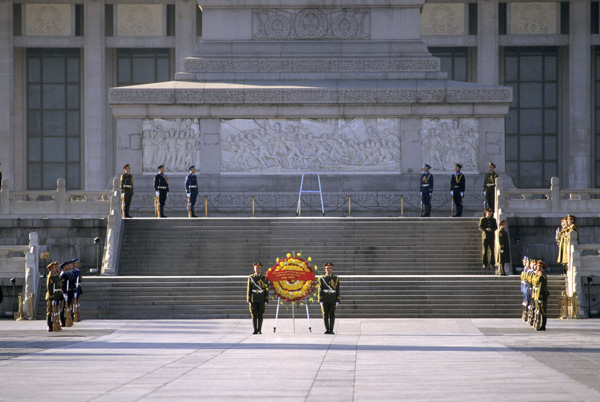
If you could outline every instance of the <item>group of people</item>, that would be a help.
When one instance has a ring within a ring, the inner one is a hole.
[[[154,178],[154,189],[156,194],[155,199],[155,213],[158,218],[166,218],[164,211],[165,206],[169,189],[168,179],[164,172],[165,168],[162,163],[158,168],[158,172]],[[129,211],[134,192],[133,183],[134,183],[133,176],[130,172],[130,164],[123,165],[124,173],[121,175],[120,182],[122,205],[122,214],[123,218],[131,218]],[[185,182],[185,189],[188,201],[187,206],[188,217],[197,217],[194,210],[198,194],[198,183],[196,174],[195,164],[189,167],[189,173],[186,177]]]
[[[333,274],[333,262],[326,262],[324,266],[325,274],[317,280],[318,303],[320,304],[325,327],[325,334],[334,334],[335,316],[336,309],[340,302],[340,284],[339,277]],[[262,330],[263,316],[267,305],[269,301],[269,286],[268,279],[262,273],[262,269],[263,265],[259,262],[254,262],[253,267],[255,273],[248,277],[247,288],[247,300],[253,323],[254,334],[262,334]]]
[[[463,212],[463,198],[465,190],[465,177],[461,170],[463,166],[459,163],[455,163],[455,172],[452,176],[450,182],[450,193],[452,197],[453,209],[453,217],[461,217]],[[434,185],[434,177],[430,172],[431,166],[426,163],[423,168],[423,173],[421,174],[419,191],[421,195],[421,217],[429,217],[431,213],[431,200],[433,195]],[[484,208],[494,209],[495,191],[496,181],[498,174],[495,170],[496,166],[492,161],[488,165],[489,170],[485,175],[483,185],[483,190],[485,199]]]
[[[578,228],[576,224],[576,217],[569,214],[568,216],[561,219],[561,225],[556,231],[556,240],[558,248],[558,255],[557,262],[563,266],[563,275],[566,275],[568,271],[569,257],[569,238],[568,234],[573,231],[577,233],[577,241],[578,239]]]
[[[537,331],[542,331],[546,330],[547,314],[547,306],[549,293],[548,289],[546,273],[547,264],[540,260],[531,259],[526,256],[523,259],[523,269],[521,273],[521,290],[523,297],[523,304],[522,319],[531,325]]]
[[[59,331],[64,327],[71,327],[73,323],[81,320],[80,307],[80,297],[83,293],[81,285],[81,278],[80,263],[77,257],[59,264],[56,260],[47,265],[48,274],[47,277],[47,291],[46,295],[47,305],[47,323],[49,332]]]

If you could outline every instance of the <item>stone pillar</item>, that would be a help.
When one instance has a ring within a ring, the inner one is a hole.
[[[13,33],[13,1],[0,2],[0,145],[0,170],[3,174],[3,178],[9,179],[13,177],[12,172],[14,153],[14,139],[12,133],[14,132],[13,109],[13,68],[14,64]]]
[[[110,166],[106,166],[105,141],[107,142],[105,126],[106,98],[105,75],[104,69],[105,65],[105,29],[104,1],[90,1],[85,3],[84,12],[85,16],[84,33],[84,42],[83,69],[84,73],[82,83],[84,90],[82,116],[84,123],[82,140],[84,145],[84,157],[82,163],[82,183],[85,190],[93,191],[104,190],[109,183],[109,179],[113,173]]]
[[[498,0],[478,0],[478,7],[477,50],[477,82],[481,84],[499,85],[499,62],[498,27]]]
[[[184,71],[183,64],[183,59],[192,55],[195,46],[196,38],[196,11],[197,3],[193,0],[178,0],[176,3],[176,23],[175,21],[176,31],[175,66],[175,72],[180,72]]]
[[[590,0],[571,0],[570,4],[569,65],[569,125],[567,134],[569,138],[568,157],[568,182],[562,187],[577,189],[587,188],[591,187],[591,176],[592,140],[590,108],[591,45],[590,30]]]

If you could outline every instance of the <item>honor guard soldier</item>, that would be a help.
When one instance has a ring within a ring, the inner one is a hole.
[[[47,290],[46,294],[47,306],[47,323],[49,332],[57,331],[61,330],[61,327],[59,319],[59,312],[58,305],[63,298],[62,295],[62,280],[59,275],[59,265],[57,261],[54,261],[47,265],[48,272],[47,279]]]
[[[127,164],[123,166],[124,173],[121,176],[120,182],[122,203],[122,214],[123,218],[132,218],[129,214],[129,210],[132,199],[134,193],[133,184],[134,182],[133,177],[130,173],[130,166],[131,165]]]
[[[522,306],[522,315],[521,317],[523,321],[527,321],[527,286],[525,277],[529,268],[529,259],[526,255],[523,258],[523,268],[520,275],[521,283],[521,292],[523,297]]]
[[[73,264],[72,273],[75,278],[74,293],[73,304],[72,302],[73,310],[73,321],[77,322],[81,321],[80,308],[80,297],[83,293],[81,285],[81,278],[80,263],[78,258],[74,258],[71,262]]]
[[[62,280],[62,291],[64,299],[60,314],[61,323],[63,327],[69,327],[73,325],[72,316],[72,303],[74,296],[75,279],[74,275],[71,271],[72,265],[71,260],[63,262],[60,266],[61,270],[60,274],[59,274]]]
[[[488,266],[487,250],[491,251],[490,252],[489,266],[492,268],[495,260],[494,248],[495,238],[495,231],[498,229],[496,221],[492,216],[492,210],[488,207],[484,212],[485,216],[480,219],[479,225],[479,229],[482,233],[482,269],[486,269]]]
[[[483,187],[484,197],[485,195],[484,209],[489,208],[494,210],[495,204],[495,198],[496,180],[499,174],[493,170],[497,167],[493,162],[489,162],[488,166],[490,171],[486,173],[484,177]]]
[[[188,217],[198,217],[195,215],[194,208],[198,193],[198,185],[195,166],[193,165],[189,167],[189,173],[186,178],[185,183],[186,192],[188,200],[187,211],[188,209]]]
[[[426,163],[423,168],[424,173],[421,174],[420,183],[421,205],[421,217],[429,217],[431,212],[431,200],[433,191],[434,181],[433,175],[429,171],[432,167]]]
[[[453,202],[455,207],[455,217],[461,217],[462,215],[463,205],[462,201],[465,189],[465,176],[461,173],[462,165],[458,163],[455,166],[455,172],[451,179],[451,194],[453,198]]]
[[[535,292],[533,293],[533,297],[535,304],[535,310],[534,329],[538,331],[546,331],[547,313],[547,301],[549,294],[547,283],[547,279],[545,271],[548,266],[540,260],[538,262],[538,273],[534,280]]]
[[[510,263],[510,243],[508,233],[506,230],[506,221],[502,220],[499,225],[500,229],[498,232],[498,253],[497,257],[498,267],[498,275],[504,276],[506,273],[504,268],[505,264]]]
[[[333,267],[333,263],[327,262],[324,267],[326,274],[319,279],[318,284],[318,302],[320,303],[326,329],[325,334],[334,334],[335,314],[336,308],[340,302],[340,296],[339,277],[332,274]]]
[[[157,214],[159,218],[165,218],[167,217],[164,213],[165,204],[169,190],[168,181],[167,177],[164,173],[164,165],[161,164],[158,168],[159,172],[154,179],[154,189],[156,193],[156,197],[158,202],[158,214]]]
[[[262,269],[263,265],[259,262],[254,262],[253,266],[254,274],[248,277],[247,290],[247,301],[249,305],[249,309],[252,317],[253,323],[254,334],[263,334],[261,333],[264,312],[269,300],[268,280],[262,273]]]
[[[576,217],[569,214],[566,219],[565,227],[561,231],[559,245],[559,253],[557,262],[561,263],[563,266],[563,273],[566,274],[568,270],[569,256],[569,251],[570,243],[568,234],[574,230],[577,234],[577,241],[578,239],[578,228],[575,223]]]

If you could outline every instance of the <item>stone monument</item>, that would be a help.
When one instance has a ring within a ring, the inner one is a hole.
[[[117,120],[118,151],[115,172],[124,163],[130,163],[136,176],[136,202],[152,208],[152,180],[157,165],[164,164],[169,177],[185,174],[189,165],[197,165],[200,195],[208,195],[210,204],[223,212],[247,214],[248,201],[253,194],[266,214],[289,216],[298,197],[301,173],[320,173],[326,207],[343,204],[349,195],[357,201],[359,214],[362,207],[364,214],[397,215],[400,191],[408,192],[407,207],[417,203],[419,173],[424,162],[430,164],[436,177],[436,189],[448,193],[450,176],[457,161],[463,164],[463,172],[467,174],[467,202],[480,203],[481,174],[487,170],[487,161],[493,160],[501,174],[504,171],[504,119],[513,96],[510,88],[447,80],[420,37],[420,10],[426,0],[198,0],[203,11],[203,39],[184,61],[185,71],[177,73],[174,81],[110,89],[110,102]],[[177,202],[185,210],[183,176],[180,189],[172,184],[170,205]],[[380,207],[398,204],[396,210],[383,211]]]

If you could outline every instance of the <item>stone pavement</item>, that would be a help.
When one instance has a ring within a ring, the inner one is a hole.
[[[323,335],[322,320],[313,319],[314,332],[309,334],[305,318],[295,320],[295,334],[292,320],[279,320],[277,332],[273,333],[273,320],[266,320],[262,335],[251,335],[251,320],[85,320],[58,333],[48,333],[42,321],[0,321],[0,400],[97,401],[173,400],[377,401],[381,400],[530,401],[600,401],[600,320],[549,320],[547,332],[536,332],[519,319],[339,319],[335,336]]]

